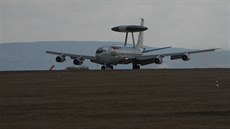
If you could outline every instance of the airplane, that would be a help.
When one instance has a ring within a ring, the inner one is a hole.
[[[67,53],[51,51],[46,51],[47,54],[51,54],[58,55],[56,58],[56,62],[60,63],[65,61],[67,57],[71,57],[69,58],[73,59],[73,64],[77,65],[81,65],[84,61],[85,60],[89,60],[94,63],[101,64],[101,70],[109,69],[113,69],[113,65],[122,64],[127,64],[132,63],[132,68],[135,69],[140,69],[140,66],[142,66],[154,63],[157,64],[162,64],[163,62],[163,58],[166,57],[170,57],[171,60],[181,59],[184,61],[188,61],[191,59],[190,54],[194,54],[198,53],[209,52],[217,50],[218,48],[199,50],[172,53],[158,54],[148,55],[144,55],[144,53],[166,49],[171,48],[171,46],[147,50],[144,48],[143,44],[144,30],[145,32],[148,28],[144,26],[144,20],[145,19],[141,18],[141,24],[139,25],[126,25],[116,26],[110,29],[114,31],[126,33],[125,39],[124,46],[105,46],[99,47],[96,51],[95,56],[84,55]],[[128,48],[127,44],[128,34],[131,33],[132,35],[133,46]],[[135,43],[134,34],[135,32],[139,32],[137,43]]]

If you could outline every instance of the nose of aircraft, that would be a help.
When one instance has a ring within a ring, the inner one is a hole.
[[[103,48],[99,48],[96,50],[96,54],[99,54],[103,52]]]

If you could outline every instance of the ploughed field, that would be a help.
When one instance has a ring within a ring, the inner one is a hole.
[[[230,129],[230,69],[194,69],[192,70],[149,70],[97,71],[45,71],[23,72],[0,72],[0,129]],[[216,88],[216,80],[218,83]]]

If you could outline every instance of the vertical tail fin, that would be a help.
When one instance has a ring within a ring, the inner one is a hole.
[[[143,51],[143,40],[144,32],[142,31],[140,32],[139,33],[138,40],[136,45],[135,48],[139,50]],[[141,18],[141,26],[144,26],[144,20],[145,19]]]

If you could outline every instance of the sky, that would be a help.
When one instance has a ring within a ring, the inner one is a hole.
[[[118,25],[135,24],[140,24],[140,18],[145,18],[145,25],[149,29],[145,32],[144,39],[145,45],[156,47],[173,46],[173,47],[197,49],[214,48],[230,49],[230,39],[229,32],[230,28],[229,24],[230,18],[230,0],[141,0],[64,0],[0,0],[0,43],[25,42],[48,41],[113,41],[124,42],[125,34],[111,31],[111,28]],[[130,36],[129,42],[131,42],[131,34]]]

